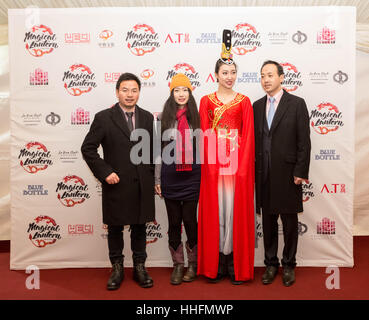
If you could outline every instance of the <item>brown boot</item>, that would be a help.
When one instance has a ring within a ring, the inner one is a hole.
[[[171,275],[171,281],[170,279],[171,284],[176,285],[181,284],[184,272],[184,258],[183,245],[181,242],[179,246],[178,246],[177,250],[174,250],[170,245],[169,248],[172,257],[174,269]]]
[[[188,267],[186,273],[183,277],[183,281],[188,282],[189,282],[193,281],[196,277],[197,273],[197,245],[195,245],[191,250],[188,244],[188,242],[186,242],[186,249],[188,261]]]

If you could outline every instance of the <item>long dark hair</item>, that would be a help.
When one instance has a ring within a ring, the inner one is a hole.
[[[162,134],[165,130],[174,127],[176,119],[176,115],[178,106],[174,98],[173,89],[171,92],[169,97],[165,103],[164,106],[161,118],[161,130]],[[187,104],[187,110],[186,115],[189,126],[194,130],[200,128],[200,118],[196,102],[192,94],[191,90],[189,90],[189,98]]]

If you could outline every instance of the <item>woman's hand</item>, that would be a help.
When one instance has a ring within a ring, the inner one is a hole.
[[[155,193],[160,196],[161,199],[162,197],[161,190],[161,186],[162,185],[158,184],[154,186],[155,190]]]

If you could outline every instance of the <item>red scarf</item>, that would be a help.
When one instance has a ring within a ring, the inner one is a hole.
[[[177,130],[179,131],[182,142],[179,138],[179,135],[177,135],[176,148],[176,171],[192,171],[193,155],[191,139],[188,122],[186,116],[187,107],[181,108],[183,109],[178,109],[176,114],[177,122]]]

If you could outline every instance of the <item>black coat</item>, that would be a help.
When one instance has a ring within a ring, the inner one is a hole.
[[[152,160],[153,126],[153,115],[150,113],[136,106],[135,119],[135,129],[141,128],[148,131],[150,139],[150,147],[148,151],[150,154],[149,164],[134,164],[131,162],[130,155],[131,148],[139,142],[130,141],[130,133],[126,121],[118,103],[111,108],[102,111],[96,114],[93,122],[88,133],[85,138],[81,148],[84,159],[95,176],[102,184],[102,197],[103,223],[109,225],[119,225],[142,224],[155,220],[154,175],[154,168]],[[116,184],[110,185],[104,179],[114,172],[119,176],[120,182]],[[100,157],[97,151],[100,143],[103,149],[104,159]]]
[[[271,137],[271,155],[269,176],[270,178],[270,194],[269,203],[271,211],[279,214],[296,213],[303,211],[302,200],[302,185],[298,186],[294,184],[294,176],[307,179],[309,170],[311,144],[310,139],[309,114],[304,99],[290,94],[284,91],[275,113],[269,134]],[[266,116],[266,109],[267,95],[253,103],[254,113],[255,143],[256,161],[255,169],[256,189],[256,212],[260,213],[262,188],[263,168],[263,132],[264,120]]]

